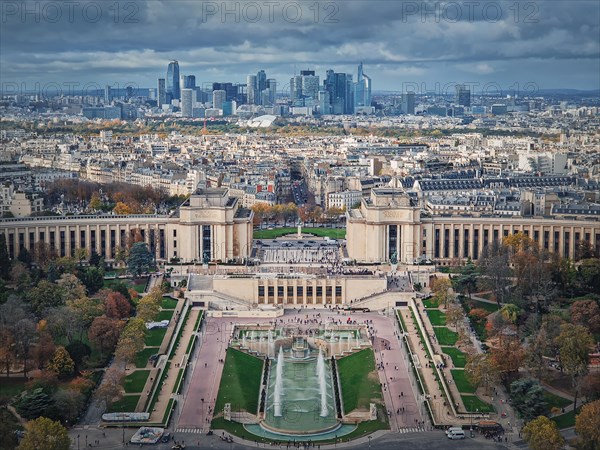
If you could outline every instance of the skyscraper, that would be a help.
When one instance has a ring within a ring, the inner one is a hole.
[[[469,87],[464,85],[457,85],[456,88],[455,103],[460,106],[470,107],[471,103],[471,92]]]
[[[371,78],[363,72],[363,66],[362,61],[358,67],[357,81],[355,87],[355,107],[364,107],[371,106],[372,99],[371,94],[372,85]]]
[[[257,90],[258,94],[257,96],[260,104],[261,103],[262,104],[261,100],[262,98],[262,93],[267,87],[267,78],[266,74],[264,70],[260,70],[257,74]]]
[[[181,77],[183,80],[182,89],[194,89],[196,86],[196,77],[193,75],[185,75]]]
[[[162,105],[167,103],[166,98],[165,78],[160,78],[158,79],[157,96],[157,106],[162,109]]]
[[[255,75],[248,75],[247,78],[247,103],[250,104],[257,104],[257,92],[258,88],[257,83],[257,76]]]
[[[401,112],[404,114],[415,115],[415,93],[413,92],[402,93],[401,100]]]
[[[167,72],[166,85],[167,101],[169,102],[174,99],[181,99],[180,90],[180,83],[179,66],[178,61],[173,61],[169,63]]]
[[[195,89],[187,88],[181,89],[181,109],[182,117],[193,117],[193,108],[195,101],[195,96],[196,92]]]
[[[218,109],[223,109],[223,104],[225,103],[226,99],[226,91],[222,90],[217,90],[213,91],[213,108]]]
[[[296,75],[290,79],[290,98],[292,105],[297,106],[304,106],[303,100],[302,85],[302,75]]]
[[[318,97],[319,85],[320,81],[319,76],[316,76],[314,71],[310,70],[301,71],[302,87],[302,94],[305,99],[309,99],[316,100]]]
[[[111,86],[110,85],[106,85],[104,91],[104,103],[107,105],[111,102],[112,98]]]

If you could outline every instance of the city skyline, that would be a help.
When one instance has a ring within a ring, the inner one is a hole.
[[[165,61],[177,59],[187,73],[194,73],[200,81],[244,81],[247,75],[266,68],[270,77],[287,82],[292,74],[307,69],[323,74],[331,66],[344,73],[355,73],[356,64],[361,60],[380,90],[398,90],[402,83],[425,84],[427,90],[435,90],[435,84],[498,83],[502,88],[533,83],[540,89],[572,88],[585,90],[596,89],[600,82],[600,45],[596,38],[600,30],[597,20],[600,8],[595,2],[532,2],[511,4],[458,2],[443,6],[422,2],[378,2],[316,3],[319,7],[310,9],[312,4],[280,3],[281,10],[267,11],[266,6],[259,2],[254,17],[244,4],[229,1],[229,12],[214,2],[172,2],[153,1],[116,3],[111,11],[106,4],[89,2],[70,8],[59,2],[4,2],[2,6],[0,77],[3,83],[69,82],[153,86],[158,75],[163,76]]]

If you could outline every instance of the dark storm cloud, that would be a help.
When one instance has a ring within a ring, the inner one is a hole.
[[[504,84],[534,82],[541,87],[597,88],[599,83],[600,34],[599,3],[594,1],[556,1],[522,2],[340,1],[315,3],[286,1],[264,2],[241,1],[215,2],[169,0],[127,1],[78,0],[73,2],[55,1],[19,1],[3,0],[0,33],[0,74],[3,81],[95,81],[101,84],[125,79],[153,87],[156,77],[163,76],[169,59],[179,59],[182,73],[196,75],[199,81],[227,80],[243,81],[246,74],[263,68],[283,86],[297,68],[315,68],[322,77],[326,68],[354,72],[357,63],[362,60],[377,89],[398,89],[401,82],[445,83],[451,81],[497,82]]]

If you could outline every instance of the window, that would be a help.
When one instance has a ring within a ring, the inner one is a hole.
[[[297,297],[303,297],[304,293],[304,291],[303,286],[297,286],[296,290],[297,294]]]

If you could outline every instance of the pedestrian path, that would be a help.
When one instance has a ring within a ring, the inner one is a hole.
[[[407,428],[400,428],[398,431],[398,433],[402,434],[411,433],[423,432],[428,431],[423,427],[409,427]]]
[[[203,433],[203,430],[200,428],[176,428],[176,432],[181,433],[201,434]]]

